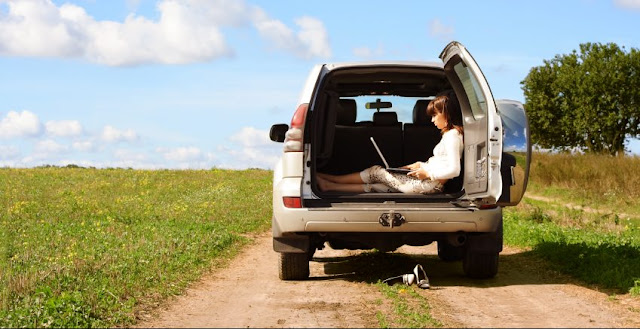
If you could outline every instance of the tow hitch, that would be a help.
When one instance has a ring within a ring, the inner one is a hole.
[[[382,226],[387,227],[393,228],[393,227],[402,225],[406,220],[405,220],[404,216],[400,213],[396,213],[392,211],[388,213],[382,213],[379,218],[379,222]]]

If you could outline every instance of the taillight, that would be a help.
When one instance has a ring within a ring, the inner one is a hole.
[[[300,197],[283,197],[283,202],[285,207],[290,208],[302,208],[301,199]]]
[[[302,152],[304,148],[303,143],[304,131],[304,127],[309,103],[304,103],[299,106],[296,110],[292,118],[290,127],[285,135],[284,148],[284,152]]]

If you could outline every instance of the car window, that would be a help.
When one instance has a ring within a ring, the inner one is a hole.
[[[366,103],[371,102],[375,102],[379,100],[382,102],[390,102],[393,106],[390,108],[384,108],[379,110],[382,112],[397,112],[398,121],[404,123],[413,123],[413,108],[418,100],[428,99],[432,99],[432,97],[427,98],[421,97],[405,97],[381,95],[365,95],[367,96],[349,97],[345,97],[343,98],[354,99],[357,105],[357,111],[356,122],[369,122],[373,120],[373,114],[377,111],[374,109],[366,109]]]
[[[459,78],[468,97],[473,116],[477,120],[483,118],[487,112],[487,103],[483,93],[477,80],[471,71],[462,61],[454,65],[454,70]]]

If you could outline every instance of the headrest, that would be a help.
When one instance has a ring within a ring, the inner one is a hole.
[[[397,116],[397,112],[375,112],[373,116],[373,122],[374,126],[392,126],[398,124]]]
[[[339,99],[337,115],[336,122],[337,125],[354,125],[356,120],[357,108],[356,101],[353,99]]]
[[[441,91],[436,94],[436,98],[438,96],[445,95],[449,96],[451,98],[452,95],[455,96],[455,91],[454,93],[453,89],[449,89]]]
[[[453,89],[450,89],[439,92],[436,96],[439,96],[444,95],[448,96],[450,103],[450,107],[451,105],[454,109],[458,109],[459,111],[459,103],[456,94]]]
[[[430,100],[418,100],[414,106],[413,111],[413,123],[416,124],[425,124],[429,123],[429,118],[426,111],[427,107],[428,103],[429,105]]]

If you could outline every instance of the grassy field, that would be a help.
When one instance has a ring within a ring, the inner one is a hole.
[[[621,213],[628,213],[640,217],[640,162],[640,157],[615,157],[604,155],[582,155],[534,153],[532,157],[531,174],[527,191],[531,193],[556,198],[574,204]]]
[[[535,153],[532,158],[529,185],[523,202],[515,208],[505,210],[505,243],[512,245],[530,248],[536,256],[546,259],[556,269],[574,276],[588,283],[595,284],[619,294],[629,293],[640,297],[640,205],[637,201],[640,194],[640,157],[614,157],[603,155],[579,155]]]
[[[134,323],[137,313],[160,302],[168,296],[181,292],[185,286],[211,267],[212,262],[224,262],[244,243],[243,233],[267,231],[271,222],[271,172],[260,170],[230,171],[220,170],[196,171],[147,171],[119,169],[38,168],[34,169],[0,169],[0,327],[109,327]]]
[[[215,265],[224,264],[246,241],[245,234],[268,230],[271,222],[271,171],[261,170],[230,171],[217,169],[193,171],[62,168],[4,169],[0,171],[0,327],[108,327],[134,325],[137,315],[156,306],[169,296],[181,293],[187,285]],[[536,154],[533,158],[527,195],[519,206],[505,209],[505,244],[530,250],[527,255],[546,260],[551,267],[617,294],[627,294],[640,297],[640,209],[636,201],[640,188],[640,160],[636,158],[616,158],[605,156]],[[393,305],[393,315],[378,314],[379,326],[438,327],[443,325],[430,317],[428,302],[413,290],[399,286],[389,287],[376,281],[381,273],[377,272],[368,282],[379,286],[382,303]],[[591,208],[571,208],[567,204]]]
[[[546,154],[535,153],[532,157],[529,185],[523,201],[516,207],[506,208],[504,212],[504,235],[506,245],[527,249],[526,256],[545,260],[550,268],[572,276],[587,284],[594,285],[612,295],[629,295],[640,299],[640,205],[637,201],[640,191],[640,157],[617,157],[590,155]],[[377,314],[380,327],[441,327],[442,323],[430,317],[430,306],[428,300],[420,300],[421,295],[415,295],[419,288],[396,285],[391,288],[378,282],[381,295],[393,305],[392,315]],[[379,261],[385,257],[375,257]],[[380,268],[390,268],[389,264]]]

